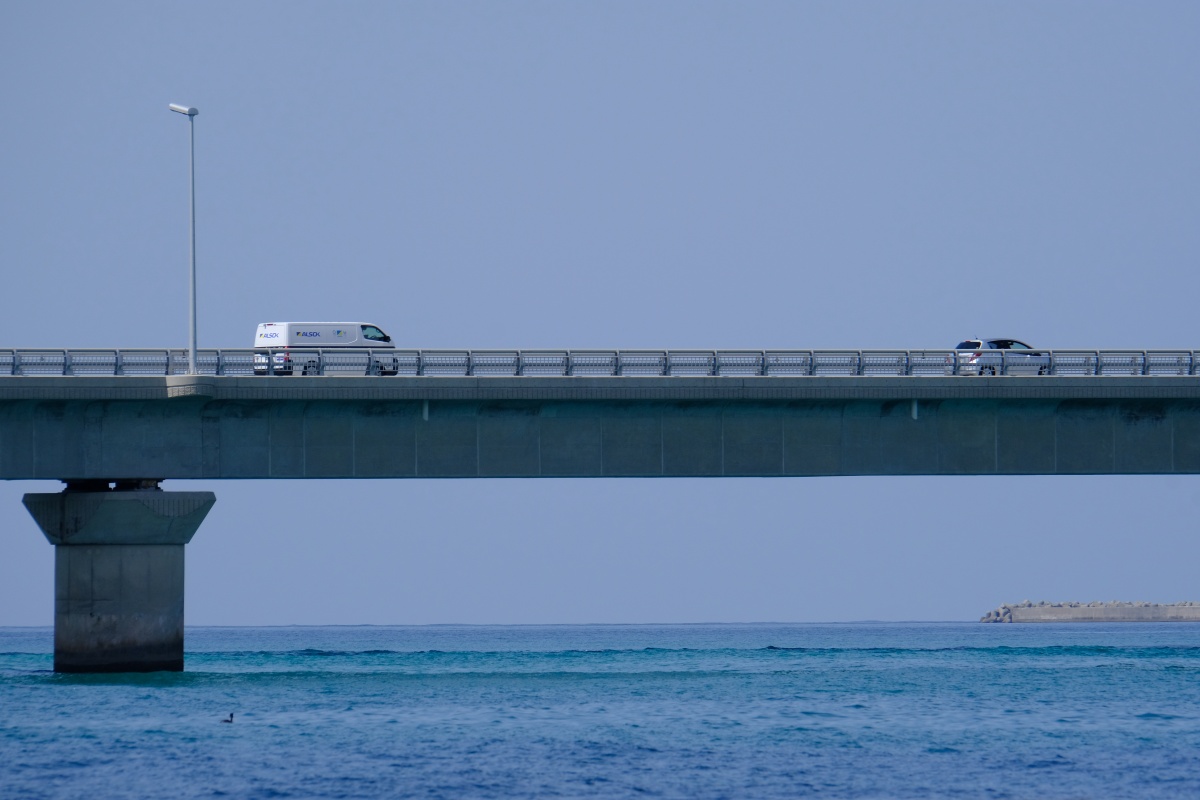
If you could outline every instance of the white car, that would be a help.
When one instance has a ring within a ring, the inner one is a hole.
[[[255,335],[254,374],[259,375],[317,375],[331,372],[388,375],[395,375],[399,368],[391,337],[375,324],[357,322],[270,322],[259,324]]]
[[[951,374],[970,375],[1044,375],[1050,372],[1050,359],[1048,354],[1037,351],[1029,345],[1016,339],[998,337],[969,339],[961,342],[955,347],[956,355],[947,359]]]

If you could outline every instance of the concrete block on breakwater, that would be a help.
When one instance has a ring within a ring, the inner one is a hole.
[[[980,622],[991,623],[1085,622],[1200,622],[1200,603],[1188,601],[1171,604],[1120,601],[1083,603],[1075,602],[1053,603],[1043,601],[1036,603],[1027,600],[1017,604],[1004,604],[982,616]]]

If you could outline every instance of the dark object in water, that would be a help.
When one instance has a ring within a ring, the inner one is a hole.
[[[228,719],[221,719],[220,721],[223,723],[231,723],[233,722],[234,714],[231,712]]]

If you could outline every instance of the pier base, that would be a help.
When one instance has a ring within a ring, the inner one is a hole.
[[[107,484],[77,486],[70,484],[63,493],[26,494],[22,501],[55,549],[55,615],[54,672],[81,673],[176,671],[183,670],[184,623],[184,549],[215,502],[213,492],[164,492],[156,488],[156,481],[139,481],[129,490],[108,491]]]

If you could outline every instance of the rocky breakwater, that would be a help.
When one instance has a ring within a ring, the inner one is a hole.
[[[1083,603],[1075,602],[1052,603],[1044,601],[1036,603],[1027,600],[1014,604],[1004,604],[984,615],[979,621],[986,623],[1062,622],[1200,622],[1200,602],[1182,602],[1171,604],[1120,601]]]

